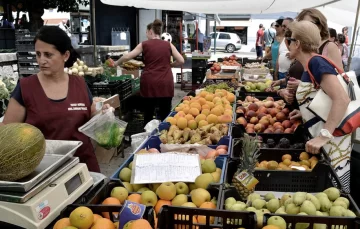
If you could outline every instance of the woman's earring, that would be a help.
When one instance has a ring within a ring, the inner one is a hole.
[[[67,62],[66,58],[64,61],[65,62]]]

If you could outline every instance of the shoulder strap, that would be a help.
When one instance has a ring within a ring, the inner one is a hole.
[[[342,77],[345,81],[345,82],[349,83],[349,78],[343,70],[342,70],[333,63],[330,59],[325,56],[324,56],[317,54],[313,54],[313,55],[309,60],[306,66],[306,69],[309,75],[312,82],[315,86],[316,89],[319,89],[320,87],[320,85],[316,82],[315,78],[311,72],[309,66],[309,64],[312,58],[316,56],[318,56],[324,59],[330,63]]]
[[[325,41],[320,47],[319,49],[319,53],[321,56],[325,47],[330,41],[329,40]]]

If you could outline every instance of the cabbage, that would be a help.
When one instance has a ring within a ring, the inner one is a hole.
[[[8,90],[10,94],[15,88],[17,84],[17,82],[12,79],[9,78],[5,78],[3,81],[3,82],[6,86],[6,87]]]
[[[0,99],[7,99],[9,96],[10,95],[8,90],[5,86],[5,84],[0,84]]]

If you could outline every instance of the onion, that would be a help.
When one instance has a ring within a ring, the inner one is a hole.
[[[88,70],[88,66],[86,65],[83,66],[84,72],[87,72]]]
[[[72,70],[69,70],[68,73],[70,75],[74,74],[73,73]]]
[[[79,72],[83,72],[84,71],[83,66],[80,66],[77,68]]]
[[[73,64],[73,68],[78,68],[79,66],[76,62]]]
[[[85,75],[84,72],[80,71],[82,72],[79,72],[79,76],[83,77]]]
[[[77,68],[73,68],[72,71],[73,74],[77,75],[79,72]]]
[[[83,60],[82,62],[81,60],[79,63],[79,66],[83,66],[84,64]]]

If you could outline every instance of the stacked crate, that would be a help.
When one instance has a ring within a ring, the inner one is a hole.
[[[19,76],[22,77],[31,76],[29,75],[37,74],[39,71],[39,67],[36,60],[35,48],[35,44],[34,40],[36,33],[29,32],[28,30],[17,30],[15,36],[16,34],[16,46],[18,59],[19,71]]]

